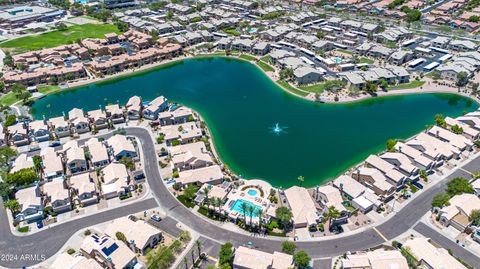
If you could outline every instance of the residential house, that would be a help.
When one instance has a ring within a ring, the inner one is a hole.
[[[292,219],[294,227],[297,228],[316,226],[320,216],[317,209],[314,201],[306,188],[295,186],[293,186],[288,189],[284,191],[285,196],[292,213]]]
[[[210,153],[206,148],[204,142],[197,142],[183,145],[180,145],[170,148],[170,152],[172,161],[173,168],[180,171],[184,170],[195,169],[208,166],[213,164],[213,159]]]
[[[91,178],[89,173],[83,173],[70,177],[70,188],[74,191],[76,198],[75,200],[83,206],[87,206],[98,202],[98,194],[96,189],[96,185],[92,178]]]
[[[446,142],[452,145],[456,148],[461,152],[472,149],[473,144],[474,143],[465,137],[454,133],[442,128],[438,126],[434,126],[428,130],[427,133],[434,137]]]
[[[160,125],[165,126],[165,125],[180,124],[185,123],[192,120],[193,118],[193,113],[191,109],[183,106],[170,111],[159,112],[158,119]]]
[[[40,142],[48,141],[50,136],[49,129],[47,125],[44,120],[36,120],[29,123],[29,125],[28,129],[29,129],[31,135],[35,141]]]
[[[65,186],[63,179],[57,179],[46,183],[42,186],[43,188],[43,193],[45,196],[47,201],[47,205],[51,206],[53,211],[59,213],[71,210],[72,208],[69,191]]]
[[[11,168],[9,172],[11,174],[19,171],[23,169],[27,169],[34,168],[34,165],[33,158],[25,153],[20,153],[22,154],[19,154],[12,164]]]
[[[406,181],[407,177],[395,168],[395,166],[375,155],[370,155],[367,159],[366,161],[367,167],[372,167],[377,169],[383,173],[386,177],[389,182],[390,183],[396,187],[397,189],[402,187]]]
[[[291,255],[276,251],[272,254],[255,249],[240,246],[235,250],[235,254],[233,262],[233,269],[286,269],[294,267],[293,256]]]
[[[154,120],[158,119],[158,114],[161,112],[166,110],[168,106],[168,103],[166,98],[162,96],[160,96],[155,99],[149,103],[149,104],[143,111],[143,117],[147,119]]]
[[[108,121],[106,113],[101,109],[96,109],[98,110],[93,110],[88,112],[88,117],[92,125],[92,130],[97,130],[104,129],[108,127]]]
[[[379,156],[381,158],[386,161],[395,166],[398,170],[411,179],[415,179],[417,178],[419,173],[419,169],[414,165],[413,164],[407,156],[402,153],[394,152],[386,152]]]
[[[435,166],[435,160],[424,154],[419,150],[409,145],[399,141],[399,142],[396,143],[395,148],[396,151],[403,154],[407,157],[409,158],[410,162],[421,170],[428,171],[432,170]]]
[[[369,188],[369,189],[373,190],[376,195],[380,197],[383,201],[387,201],[391,200],[396,189],[396,186],[392,185],[390,182],[382,172],[374,168],[363,167],[359,167],[356,171],[351,174],[352,178],[353,178]]]
[[[185,170],[179,172],[179,176],[176,181],[183,185],[198,184],[196,185],[211,184],[218,184],[224,181],[224,175],[220,166],[216,165],[209,166],[196,169]]]
[[[430,243],[428,238],[417,237],[412,239],[407,240],[403,246],[410,253],[415,257],[418,262],[417,266],[421,268],[438,269],[468,269],[463,265],[445,249],[440,247],[437,247]]]
[[[341,215],[340,219],[332,220],[334,225],[346,222],[350,214],[343,204],[343,200],[340,191],[336,188],[330,185],[325,185],[317,188],[316,191],[316,200],[320,202],[323,207],[322,213],[327,212],[330,207],[333,207],[339,211]]]
[[[354,254],[348,254],[343,258],[340,259],[341,269],[375,269],[388,268],[405,269],[409,269],[409,267],[406,259],[399,250],[388,250],[379,249],[371,251],[363,252],[358,252]]]
[[[105,107],[106,113],[107,118],[114,124],[116,124],[125,122],[124,114],[123,111],[118,104],[113,104],[115,105],[109,105]]]
[[[66,252],[64,252],[57,257],[50,267],[50,269],[66,269],[64,268],[73,269],[102,269],[101,265],[95,260],[93,259],[86,258],[83,256],[79,256],[81,255],[75,256],[71,255]]]
[[[52,118],[49,121],[50,129],[57,138],[60,138],[65,137],[70,135],[70,126],[67,120],[62,116],[58,117]]]
[[[87,171],[88,167],[87,162],[85,157],[85,153],[83,147],[79,147],[77,141],[75,140],[71,140],[64,144],[63,149],[65,153],[65,156],[66,166],[68,170],[71,174],[79,173],[80,172]]]
[[[201,138],[203,135],[202,129],[198,127],[195,122],[189,122],[184,124],[174,125],[162,126],[161,131],[164,135],[164,139],[167,145],[171,145],[174,141],[178,141],[182,144],[185,144]]]
[[[134,221],[127,217],[124,217],[113,220],[106,228],[104,233],[111,237],[115,239],[117,231],[125,235],[130,249],[134,250],[134,252],[144,255],[147,250],[153,249],[161,242],[162,238],[162,232],[153,226],[141,220]]]
[[[473,128],[469,125],[465,123],[455,119],[446,116],[445,121],[447,125],[450,129],[455,126],[461,128],[462,133],[461,134],[470,140],[476,140],[479,138],[480,134],[480,130]]]
[[[93,168],[100,168],[110,163],[110,159],[108,153],[107,147],[101,142],[96,138],[91,138],[86,142],[86,147],[87,145],[88,149],[87,153],[90,161]]]
[[[135,266],[138,262],[135,253],[126,246],[124,242],[117,240],[105,235],[101,236],[95,234],[85,237],[80,248],[80,253],[84,256],[96,260],[101,264],[102,268],[117,269],[124,269],[135,268]]]
[[[15,194],[15,197],[18,202],[20,206],[20,211],[15,217],[17,221],[21,221],[32,222],[43,218],[44,201],[38,186],[34,186],[18,190]]]
[[[309,84],[313,83],[318,82],[322,79],[324,73],[312,67],[300,67],[294,70],[294,75],[295,79],[298,84]]]
[[[89,132],[90,130],[89,126],[89,122],[84,113],[83,110],[77,108],[73,108],[75,109],[70,110],[68,114],[69,120],[72,126],[72,131],[75,133],[81,134],[82,133]]]
[[[109,147],[111,155],[117,161],[124,157],[129,158],[135,158],[137,157],[137,153],[134,145],[132,141],[128,140],[126,136],[117,134],[111,137],[107,140],[107,143]]]
[[[7,129],[8,135],[8,139],[13,145],[18,146],[23,146],[29,144],[30,142],[28,134],[28,131],[24,124],[25,123],[17,123],[17,124],[10,126],[9,125]]]
[[[131,184],[130,183],[130,178],[127,169],[124,164],[116,163],[111,163],[104,168],[100,172],[103,183],[101,189],[103,193],[104,198],[107,199],[113,198],[119,196],[127,195],[130,191]]]
[[[46,180],[51,180],[57,178],[63,177],[64,175],[64,171],[63,162],[61,156],[56,152],[54,148],[48,147],[46,148],[42,148],[40,154],[42,158],[43,172],[43,178]]]
[[[132,96],[128,101],[126,105],[127,116],[129,120],[137,120],[140,118],[142,110],[142,101],[140,97],[138,96]]]
[[[465,231],[466,228],[471,224],[470,215],[474,210],[480,210],[480,198],[474,194],[465,193],[463,194],[457,195],[451,198],[449,202],[449,205],[439,210],[440,223],[445,226],[452,226],[461,232]]]

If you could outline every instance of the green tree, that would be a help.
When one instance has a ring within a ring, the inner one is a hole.
[[[282,206],[283,207],[278,207],[275,212],[275,215],[277,219],[281,222],[285,230],[293,217],[291,210],[286,207]]]
[[[373,93],[377,91],[378,87],[378,85],[371,81],[367,81],[365,91],[371,93]]]
[[[450,197],[447,193],[441,192],[443,193],[437,193],[432,199],[432,204],[431,202],[432,207],[437,208],[442,208],[445,206],[449,205],[449,201]]]
[[[17,200],[8,200],[4,202],[4,207],[12,212],[12,214],[14,214],[21,210],[21,207]]]
[[[446,128],[447,126],[444,116],[441,114],[436,114],[435,117],[435,123],[436,125],[441,127]]]
[[[197,191],[197,187],[193,185],[189,185],[183,190],[183,194],[188,200],[192,200],[194,197]]]
[[[473,222],[471,223],[476,226],[479,226],[480,224],[480,210],[476,209],[477,210],[472,210],[471,214],[470,212],[469,220]]]
[[[294,261],[296,265],[300,268],[304,268],[308,267],[311,260],[310,256],[303,250],[301,250],[294,254]]]
[[[386,143],[386,148],[388,152],[394,152],[396,151],[395,146],[397,142],[397,140],[393,139],[388,139]]]
[[[250,226],[252,226],[252,220],[255,210],[256,209],[252,206],[248,206],[247,209],[247,211],[250,217]]]
[[[287,254],[293,255],[297,247],[295,243],[289,241],[285,241],[283,242],[282,243],[282,252],[286,253]]]
[[[471,15],[473,16],[470,16],[468,20],[471,22],[478,23],[480,21],[480,17],[476,15]]]
[[[127,239],[125,235],[121,232],[117,231],[115,235],[117,240],[124,241],[122,242],[127,243]]]
[[[8,197],[11,193],[12,189],[12,186],[6,182],[0,181],[0,199],[4,197]]]
[[[13,61],[13,57],[12,57],[10,52],[6,51],[8,52],[5,52],[5,56],[3,60],[4,65],[11,67],[13,67],[14,63]]]
[[[3,170],[3,168],[8,168],[9,163],[12,158],[16,156],[17,152],[11,148],[10,147],[7,147],[0,149],[0,166]]]
[[[299,185],[302,186],[304,182],[305,178],[304,180],[304,176],[300,176],[296,179],[299,181]]]
[[[219,253],[219,265],[221,266],[227,264],[229,266],[233,256],[233,247],[231,243],[229,241],[221,246]]]
[[[130,170],[131,171],[133,171],[135,168],[135,163],[134,163],[132,158],[130,157],[122,157],[119,161],[119,163],[124,164],[126,168]]]
[[[463,71],[462,71],[458,73],[456,79],[456,84],[458,87],[462,87],[467,85],[469,79],[468,74],[467,72]]]
[[[337,219],[341,216],[340,211],[333,206],[329,206],[327,212],[324,213],[324,217],[326,221],[329,221],[329,226],[331,226],[332,222],[336,219]]]
[[[459,177],[456,177],[447,183],[447,193],[452,197],[458,194],[467,193],[474,193],[474,190],[472,186],[468,181],[467,179]]]
[[[31,168],[25,168],[27,169],[22,169],[14,173],[10,174],[5,174],[4,178],[5,182],[15,186],[22,186],[31,184],[38,179],[38,174]]]
[[[5,120],[4,126],[6,127],[14,125],[16,123],[17,119],[15,114],[11,114],[7,116]]]
[[[380,87],[385,90],[386,88],[387,90],[388,84],[388,83],[385,79],[381,78],[379,83]]]
[[[451,131],[456,134],[463,134],[463,128],[457,125],[453,125],[452,127],[451,125]]]

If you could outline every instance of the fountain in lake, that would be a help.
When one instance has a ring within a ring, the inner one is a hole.
[[[280,123],[276,123],[274,126],[269,128],[271,133],[275,134],[276,135],[280,135],[282,133],[286,133],[285,129],[289,128],[287,127],[283,127],[278,124]]]

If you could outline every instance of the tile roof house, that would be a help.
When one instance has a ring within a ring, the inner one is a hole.
[[[71,200],[70,201],[69,189],[65,188],[65,184],[63,180],[56,179],[50,182],[45,183],[42,187],[43,187],[43,193],[49,205],[52,207],[53,211],[58,213],[68,211],[72,209]]]
[[[451,204],[439,210],[440,221],[445,227],[450,225],[462,232],[471,224],[469,217],[473,210],[480,210],[480,198],[474,194],[465,193],[452,197],[449,202]]]
[[[101,176],[103,180],[102,187],[101,187],[104,198],[107,199],[113,198],[119,196],[126,195],[130,190],[130,178],[127,169],[124,164],[116,163],[111,163],[101,170]]]
[[[117,134],[108,139],[107,141],[108,147],[109,145],[111,155],[117,160],[119,160],[124,157],[134,158],[137,157],[137,153],[132,141],[128,139],[127,138],[126,136]]]
[[[140,118],[142,110],[142,101],[140,97],[138,96],[134,96],[130,98],[125,106],[126,107],[127,115],[128,119],[132,120],[136,120]]]
[[[288,189],[284,191],[287,201],[293,215],[292,220],[295,228],[299,228],[313,226],[317,225],[317,220],[319,220],[319,215],[315,203],[313,199],[305,188],[296,186],[293,186]]]
[[[52,118],[49,120],[50,130],[59,138],[65,137],[70,135],[70,126],[67,120],[62,116],[58,117]]]
[[[93,180],[87,172],[82,174],[75,175],[69,178],[70,188],[74,190],[75,195],[78,202],[84,206],[90,205],[98,202],[98,195],[95,184]]]
[[[88,168],[87,162],[85,157],[85,153],[83,147],[78,147],[78,142],[74,140],[69,141],[63,145],[63,149],[65,153],[65,158],[66,166],[69,172],[72,174],[83,172],[87,170]]]
[[[179,171],[191,169],[196,169],[201,167],[205,167],[213,164],[213,159],[209,152],[206,148],[204,142],[198,142],[180,145],[170,148],[170,153],[172,157],[172,162],[174,169],[178,169]]]
[[[68,117],[70,122],[72,126],[72,131],[77,133],[79,134],[83,133],[88,132],[90,131],[89,124],[89,120],[86,118],[84,113],[82,109],[75,108],[71,110],[70,110],[68,114]]]
[[[285,269],[294,267],[293,260],[293,256],[291,255],[275,251],[273,254],[250,248],[239,246],[235,251],[235,256],[233,262],[233,269]]]
[[[108,236],[99,236],[94,234],[85,238],[80,248],[80,252],[86,257],[93,259],[97,261],[101,264],[102,268],[110,268],[114,269],[127,268],[133,268],[138,262],[135,253],[130,250],[122,241],[114,239]]]
[[[90,138],[86,143],[87,149],[88,147],[87,153],[92,166],[95,168],[99,168],[104,166],[110,163],[110,158],[108,152],[108,150],[104,143],[100,142],[97,138]]]
[[[134,221],[126,217],[116,219],[106,227],[105,232],[109,237],[115,238],[117,232],[120,232],[124,234],[127,240],[130,249],[134,249],[135,252],[140,253],[144,255],[146,250],[155,248],[156,245],[161,242],[162,238],[162,232],[153,226],[141,220]]]
[[[44,218],[43,217],[44,201],[38,186],[30,187],[18,190],[15,194],[15,197],[21,207],[20,212],[16,216],[16,221],[25,221],[29,222]]]
[[[431,244],[427,238],[416,237],[418,238],[410,239],[403,245],[412,255],[414,255],[418,261],[418,265],[420,268],[443,269],[447,268],[450,269],[468,269],[463,265],[452,256],[449,253],[446,249],[442,248],[438,248]]]

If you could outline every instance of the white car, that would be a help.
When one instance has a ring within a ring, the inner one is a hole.
[[[162,221],[161,220],[161,217],[158,215],[154,214],[150,216],[151,220],[158,222]]]

